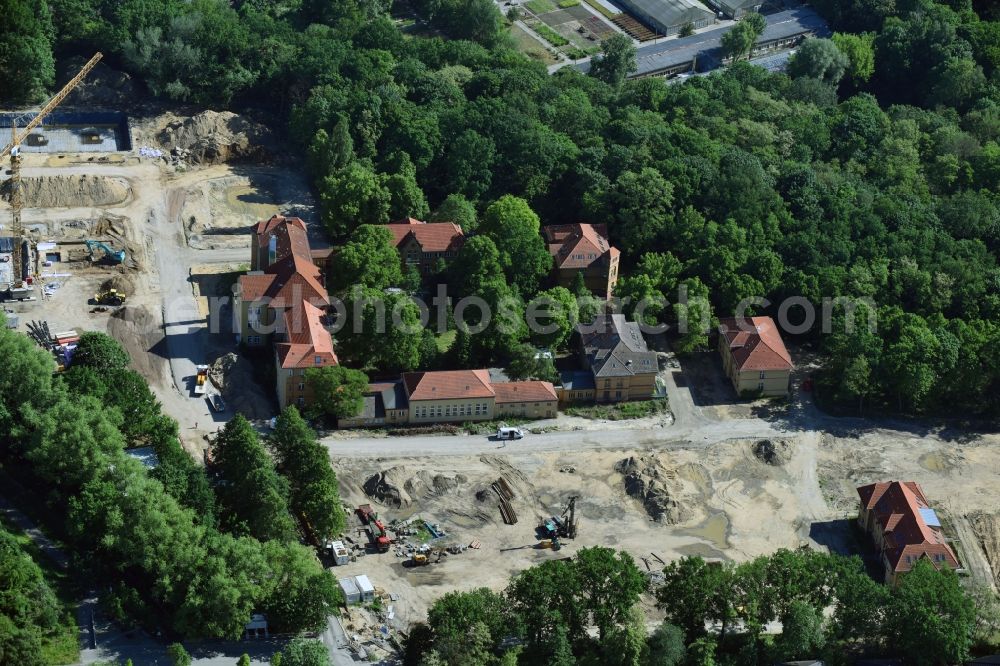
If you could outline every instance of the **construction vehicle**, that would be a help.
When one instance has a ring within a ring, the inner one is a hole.
[[[412,556],[411,560],[414,565],[419,566],[424,566],[429,564],[430,562],[428,555],[425,553],[419,552],[415,552]]]
[[[371,543],[378,553],[384,553],[389,551],[391,541],[388,536],[384,523],[376,517],[369,523],[368,528]]]
[[[57,94],[50,99],[32,119],[25,124],[22,130],[18,132],[18,120],[25,119],[26,115],[14,119],[11,125],[11,142],[0,150],[0,159],[10,155],[10,183],[12,218],[11,234],[13,238],[12,267],[12,279],[5,292],[7,296],[13,299],[23,300],[29,296],[32,290],[25,266],[26,262],[23,254],[24,232],[22,218],[22,211],[24,205],[21,178],[21,144],[30,136],[32,132],[78,85],[103,57],[99,51],[82,68]]]
[[[100,241],[92,240],[84,240],[84,243],[89,253],[92,263],[97,261],[94,255],[97,249],[104,252],[103,258],[111,264],[120,264],[124,262],[126,257],[126,253],[124,249],[120,250],[115,250],[108,245]]]
[[[540,540],[536,547],[540,549],[551,549],[557,551],[561,549],[561,544],[556,536],[552,538]]]
[[[575,539],[577,534],[578,527],[575,515],[575,506],[578,496],[571,496],[567,507],[561,515],[556,521],[559,536],[565,537],[571,539]]]
[[[125,304],[126,298],[124,294],[116,289],[109,289],[94,295],[93,302],[98,305],[109,306],[120,306]]]
[[[203,395],[207,392],[208,372],[208,365],[198,365],[196,368],[197,373],[195,377],[194,394],[197,395]]]

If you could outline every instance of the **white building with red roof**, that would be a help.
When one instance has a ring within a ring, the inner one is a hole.
[[[725,371],[739,396],[787,396],[790,384],[790,375],[794,365],[774,322],[770,317],[746,317],[738,319],[732,318],[721,320],[719,328],[719,350]]]
[[[885,581],[892,586],[921,559],[925,559],[938,569],[946,568],[954,570],[961,570],[961,565],[946,539],[939,518],[931,507],[918,483],[911,481],[893,481],[875,483],[857,488],[859,499],[858,524],[871,536],[885,570]]]
[[[607,225],[577,224],[545,226],[541,230],[553,259],[553,272],[555,280],[560,286],[569,288],[574,284],[578,275],[582,274],[586,286],[594,294],[605,299],[610,299],[618,279],[620,251],[608,242]]]
[[[485,421],[506,417],[533,418],[553,418],[557,415],[558,399],[554,386],[550,382],[540,381],[492,382],[488,369],[464,370],[404,373],[397,382],[382,382],[370,384],[365,396],[362,410],[355,418],[339,420],[340,427],[435,423]]]
[[[439,260],[449,260],[455,257],[464,243],[465,237],[461,227],[451,222],[442,222],[430,223],[411,218],[407,218],[403,220],[384,225],[392,232],[395,246],[400,256],[404,269],[415,268],[424,276],[435,272]]]

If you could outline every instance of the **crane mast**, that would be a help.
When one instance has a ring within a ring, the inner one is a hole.
[[[11,290],[22,288],[25,277],[23,265],[24,259],[22,252],[24,233],[21,215],[24,203],[20,170],[22,161],[21,144],[35,127],[70,94],[103,57],[103,53],[97,52],[82,68],[59,92],[54,95],[30,121],[18,132],[18,117],[13,120],[11,128],[11,142],[0,151],[0,159],[10,154],[11,176],[10,180],[12,216],[11,234],[13,238],[12,259],[12,277]]]

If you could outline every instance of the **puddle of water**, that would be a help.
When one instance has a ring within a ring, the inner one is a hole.
[[[918,463],[925,469],[932,472],[944,472],[950,469],[950,466],[944,457],[939,453],[935,452],[931,452],[923,455],[918,459]]]
[[[684,533],[693,536],[698,537],[710,542],[715,549],[720,550],[724,550],[728,548],[727,534],[729,525],[728,519],[724,513],[719,513],[710,517],[700,525],[694,528],[684,530]]]

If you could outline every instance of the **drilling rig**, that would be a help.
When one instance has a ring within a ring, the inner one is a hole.
[[[98,51],[64,87],[43,106],[39,112],[18,132],[18,121],[26,119],[31,113],[22,115],[11,122],[11,142],[0,151],[0,161],[9,154],[10,158],[10,186],[12,217],[11,233],[13,246],[12,253],[11,282],[6,288],[6,294],[10,299],[23,300],[29,297],[32,288],[26,284],[26,259],[23,254],[24,232],[21,214],[24,205],[21,178],[21,144],[30,134],[78,85],[104,56]]]

